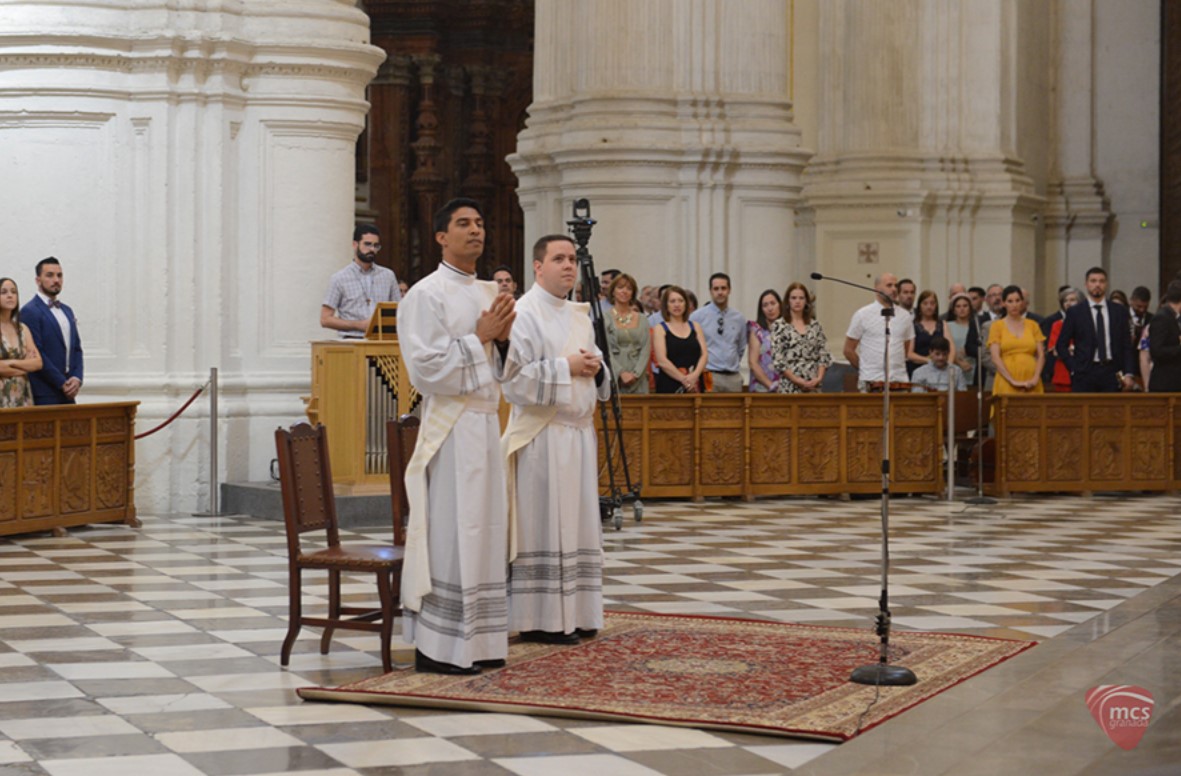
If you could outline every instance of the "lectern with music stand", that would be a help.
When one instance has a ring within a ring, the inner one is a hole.
[[[411,385],[402,360],[396,330],[396,302],[378,304],[369,322],[364,338],[312,342],[312,394],[307,400],[306,413],[311,423],[322,423],[328,430],[329,452],[336,490],[343,495],[389,492],[388,453],[386,446],[386,421],[409,412],[419,399]]]

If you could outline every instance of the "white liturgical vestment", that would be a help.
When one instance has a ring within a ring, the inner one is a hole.
[[[401,351],[411,382],[423,397],[422,427],[405,479],[410,511],[402,586],[404,638],[431,659],[469,668],[474,661],[504,659],[507,655],[506,548],[507,536],[507,504],[498,415],[499,388],[493,374],[492,346],[481,344],[474,332],[478,317],[491,306],[497,287],[442,263],[436,271],[413,286],[398,307],[398,329]]]
[[[558,298],[536,285],[518,301],[510,345],[501,376],[505,398],[514,406],[504,442],[509,462],[515,553],[510,571],[509,600],[510,630],[561,632],[602,628],[602,542],[599,512],[597,441],[592,419],[597,400],[610,398],[610,378],[605,366],[599,386],[593,377],[571,376],[567,356],[582,350],[598,355],[586,305]]]

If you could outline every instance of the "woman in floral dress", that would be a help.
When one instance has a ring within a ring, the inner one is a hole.
[[[825,373],[832,360],[823,329],[813,315],[813,300],[805,285],[796,281],[788,287],[785,296],[787,309],[783,317],[771,326],[773,367],[780,373],[779,393],[799,393],[818,392]]]
[[[27,375],[42,368],[42,360],[29,331],[19,320],[19,294],[15,281],[9,278],[0,278],[0,408],[30,407],[34,404],[30,385]]]

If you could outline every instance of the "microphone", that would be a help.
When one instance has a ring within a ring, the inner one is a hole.
[[[885,307],[893,309],[895,305],[894,300],[884,292],[875,288],[852,282],[839,278],[831,277],[826,277],[818,272],[812,272],[810,275],[813,280],[827,280],[874,293],[883,301]]]
[[[824,278],[822,274],[818,272],[811,272],[811,279],[816,280],[823,280]]]

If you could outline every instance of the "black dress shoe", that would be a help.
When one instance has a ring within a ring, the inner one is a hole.
[[[426,672],[450,675],[475,675],[481,673],[480,666],[463,667],[434,660],[416,649],[415,654],[415,669],[419,672]]]
[[[474,661],[474,665],[484,669],[494,669],[503,668],[506,664],[506,659],[488,659],[486,660],[480,660]]]
[[[558,645],[571,645],[581,643],[577,633],[550,632],[534,630],[521,632],[520,637],[522,641]]]
[[[588,639],[596,637],[598,634],[598,629],[575,629],[575,635],[582,639]]]

